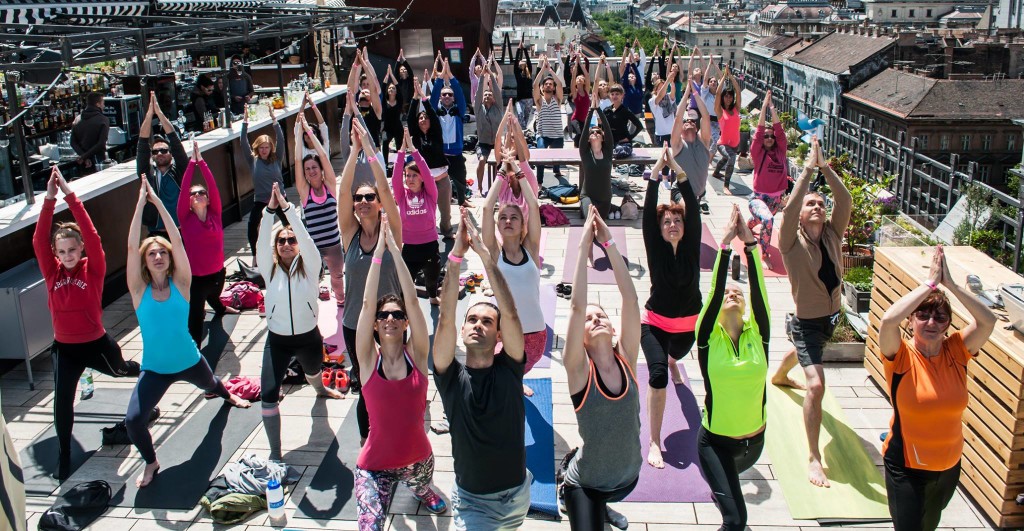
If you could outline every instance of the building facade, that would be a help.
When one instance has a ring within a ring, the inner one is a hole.
[[[721,56],[726,64],[738,65],[743,64],[744,45],[747,28],[745,21],[735,18],[685,16],[679,21],[671,26],[669,37],[678,41],[691,50],[698,46],[705,55]]]
[[[843,106],[842,94],[864,82],[890,65],[892,50],[895,46],[895,38],[859,28],[855,30],[837,31],[824,36],[798,51],[783,61],[784,82],[796,97],[808,100],[820,109],[838,111]]]

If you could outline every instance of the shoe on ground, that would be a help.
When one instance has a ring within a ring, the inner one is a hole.
[[[435,490],[431,488],[424,497],[414,496],[418,501],[422,502],[428,511],[434,514],[442,514],[446,512],[448,507],[446,502],[441,496],[437,494]]]
[[[610,524],[613,527],[622,530],[626,530],[629,524],[628,520],[625,516],[611,508],[610,506],[606,506],[606,522]]]

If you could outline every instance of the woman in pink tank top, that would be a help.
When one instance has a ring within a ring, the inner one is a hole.
[[[406,484],[430,512],[437,514],[447,511],[447,504],[431,486],[434,466],[432,449],[426,435],[423,421],[426,407],[429,336],[425,319],[418,302],[412,277],[403,260],[393,261],[405,299],[389,294],[377,300],[378,286],[383,255],[386,249],[397,256],[401,251],[384,219],[367,277],[361,312],[357,326],[356,343],[363,397],[372,427],[356,463],[355,483],[360,531],[377,531],[385,528],[394,484],[400,482]]]

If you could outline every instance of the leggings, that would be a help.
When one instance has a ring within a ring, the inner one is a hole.
[[[439,228],[443,234],[450,232],[452,228],[451,221],[451,211],[452,183],[451,179],[447,174],[440,179],[435,181],[438,193],[437,206],[440,217]]]
[[[718,145],[717,150],[722,156],[715,168],[715,173],[719,174],[724,170],[725,171],[723,180],[726,186],[728,186],[734,171],[737,155],[737,147],[735,147],[724,145]]]
[[[288,366],[292,357],[297,358],[308,381],[320,381],[320,374],[322,368],[323,340],[318,328],[314,327],[311,331],[296,335],[287,336],[269,332],[264,351],[261,378],[261,404],[264,428],[268,439],[271,460],[281,461],[280,413],[278,405],[282,383],[286,375]]]
[[[391,143],[394,142],[397,151],[403,141],[404,129],[398,129],[392,130],[384,129],[383,132],[380,146],[385,164],[387,164],[389,154],[391,150]],[[399,165],[404,165],[404,161],[396,161],[395,163]]]
[[[358,527],[360,531],[380,531],[385,529],[390,505],[395,489],[396,483],[401,482],[406,484],[418,499],[424,499],[431,491],[431,485],[434,468],[434,457],[432,454],[423,460],[402,468],[377,471],[370,471],[355,467],[355,489],[358,511]]]
[[[140,366],[136,361],[124,361],[119,345],[108,333],[98,339],[83,343],[62,343],[55,340],[52,347],[53,354],[55,395],[54,404],[54,421],[58,444],[58,462],[57,477],[65,480],[70,473],[70,455],[71,439],[74,421],[74,404],[75,394],[79,380],[87,367],[113,377],[137,377],[140,373]]]
[[[762,252],[766,252],[769,248],[773,231],[774,215],[781,209],[782,203],[782,194],[774,195],[754,192],[748,204],[752,216],[747,225],[753,230],[760,223],[761,229],[757,237]]]
[[[461,206],[465,205],[467,198],[467,173],[465,157],[461,152],[457,155],[446,155],[448,162],[448,173],[457,203]],[[441,195],[439,188],[438,203],[442,205],[445,196]]]
[[[739,474],[753,466],[763,451],[764,443],[764,432],[742,440],[710,433],[702,425],[698,433],[698,454],[701,470],[711,490],[716,503],[723,517],[723,523],[719,531],[741,531],[745,529],[747,520],[747,513],[739,478]]]
[[[345,290],[344,285],[344,254],[341,243],[328,247],[318,248],[329,272],[331,288],[334,292],[336,300],[343,302]]]
[[[215,377],[205,359],[201,358],[196,364],[184,370],[170,374],[164,374],[143,370],[131,396],[125,419],[126,428],[130,439],[142,456],[147,464],[156,462],[156,456],[151,435],[147,426],[152,411],[171,385],[179,381],[186,381],[208,393],[215,394],[226,400],[231,397],[222,381]]]
[[[951,468],[944,471],[928,471],[909,468],[884,459],[885,477],[889,508],[896,531],[934,531],[938,526],[942,510],[947,506],[955,493],[961,472],[960,462]]]
[[[226,271],[223,267],[220,271],[209,275],[193,276],[190,289],[190,298],[188,320],[188,326],[189,332],[197,347],[201,347],[202,343],[206,304],[209,304],[217,315],[225,313],[226,307],[220,300],[220,295],[224,288]]]
[[[688,353],[695,341],[695,331],[674,333],[666,332],[656,326],[641,324],[641,346],[649,371],[649,387],[656,389],[665,389],[668,384],[668,357],[678,360]]]
[[[639,475],[630,485],[613,491],[605,491],[573,485],[567,483],[563,484],[563,496],[572,531],[603,531],[605,528],[607,504],[620,501],[633,491],[639,481]]]
[[[343,337],[352,366],[350,377],[351,381],[352,389],[361,389],[361,383],[359,379],[360,371],[358,359],[355,348],[356,344],[356,330],[343,326]],[[361,392],[356,406],[357,412],[357,421],[361,439],[367,439],[370,429],[368,412]]]
[[[402,258],[414,279],[421,270],[423,272],[425,288],[430,298],[437,297],[440,268],[439,261],[439,243],[435,240],[431,242],[420,244],[405,244],[402,249]]]

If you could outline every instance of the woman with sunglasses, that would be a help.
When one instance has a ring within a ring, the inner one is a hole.
[[[954,495],[960,477],[963,446],[962,415],[968,404],[967,365],[980,351],[994,330],[996,317],[983,302],[967,289],[955,283],[947,265],[942,246],[937,245],[927,281],[892,304],[883,316],[878,332],[878,343],[894,413],[882,450],[889,509],[896,530],[936,530],[942,512]],[[963,326],[947,336],[952,320],[952,307],[946,292],[951,292],[970,315],[961,319]],[[904,339],[900,325],[909,319],[907,326],[913,334],[911,340]]]
[[[591,206],[584,227],[578,259],[575,265],[571,308],[563,353],[569,388],[583,444],[570,459],[564,480],[563,493],[572,531],[602,531],[610,512],[608,503],[620,501],[636,488],[642,463],[639,392],[635,374],[640,344],[640,312],[637,293],[622,256],[605,223],[598,215],[595,207]],[[607,312],[598,304],[588,302],[586,252],[596,242],[606,248],[622,301],[620,334],[616,342],[616,331]]]
[[[194,139],[191,159],[184,173],[181,190],[176,207],[182,238],[192,271],[188,325],[189,332],[198,347],[202,345],[203,329],[207,302],[214,309],[215,315],[240,313],[237,309],[224,305],[219,298],[225,283],[224,250],[224,233],[222,221],[222,207],[217,184]],[[201,174],[200,180],[193,181],[197,165]]]
[[[402,252],[384,220],[365,280],[366,286],[357,327],[357,352],[360,359],[360,380],[365,383],[361,394],[373,426],[356,462],[355,483],[360,531],[378,531],[385,528],[395,484],[401,482],[407,485],[431,513],[440,514],[447,510],[447,504],[431,486],[434,468],[434,455],[423,424],[427,404],[429,333],[423,313],[420,309],[412,276],[402,261],[393,261],[403,296],[388,294],[377,298],[385,252],[395,255]]]
[[[360,184],[352,194],[339,193],[338,204],[338,217],[345,256],[346,300],[363,301],[367,277],[382,227],[382,210],[390,221],[388,227],[399,247],[403,246],[403,225],[399,208],[389,188],[384,169],[377,158],[371,155],[367,159],[374,175],[376,185]],[[350,379],[353,393],[361,390],[359,354],[356,341],[358,322],[361,308],[360,304],[349,304],[344,309],[342,317],[342,330],[347,352],[352,364]],[[351,190],[355,175],[356,162],[361,151],[373,150],[373,145],[369,135],[358,121],[352,121],[352,145],[343,172],[339,190],[346,191]],[[390,251],[384,251],[382,259],[378,295],[401,294],[401,289],[396,271],[395,258]],[[365,441],[369,433],[369,418],[364,399],[360,397],[356,407],[361,439]]]
[[[315,242],[301,222],[295,208],[288,203],[275,183],[267,209],[268,215],[260,224],[258,255],[259,270],[267,286],[265,300],[268,335],[264,350],[261,377],[262,420],[270,448],[269,460],[282,462],[281,433],[281,417],[278,405],[283,380],[286,375],[289,362],[293,357],[300,363],[306,380],[316,391],[318,396],[337,399],[345,397],[339,392],[325,387],[321,376],[323,345],[323,339],[318,327],[318,311],[319,277],[321,258]],[[284,216],[288,223],[274,231],[274,214]]]
[[[320,142],[303,115],[299,114],[296,120],[297,127],[300,133],[295,136],[295,168],[302,167],[303,177],[296,179],[296,189],[303,207],[303,221],[327,266],[332,290],[338,307],[345,304],[344,289],[344,261],[337,215],[337,202],[334,196],[337,186],[337,180],[326,149]],[[317,153],[301,155],[300,144],[303,135]]]
[[[581,161],[582,194],[590,199],[592,203],[597,209],[602,219],[607,219],[610,210],[612,197],[611,184],[612,161],[614,145],[612,131],[605,113],[600,106],[599,87],[595,83],[591,97],[591,106],[585,124],[594,124],[595,113],[598,123],[589,127],[587,139],[580,139],[579,146]]]
[[[439,305],[438,293],[439,265],[439,248],[436,230],[436,212],[438,197],[437,185],[429,176],[429,170],[425,161],[418,151],[414,149],[407,127],[404,131],[404,139],[396,157],[391,183],[395,200],[402,218],[401,222],[404,244],[400,251],[405,265],[413,277],[422,272],[430,304]]]
[[[143,354],[140,376],[130,398],[125,417],[126,432],[146,463],[143,473],[136,480],[137,487],[144,488],[152,482],[160,467],[147,425],[153,410],[170,387],[176,382],[185,381],[209,393],[220,397],[235,407],[249,408],[251,403],[230,393],[212,371],[188,333],[187,323],[192,275],[188,256],[182,243],[181,236],[169,213],[145,176],[141,175],[141,186],[128,237],[129,257],[126,264],[126,280],[142,336]],[[154,205],[166,227],[169,239],[161,236],[150,236],[140,242],[143,210],[147,202]]]
[[[277,184],[282,191],[285,187],[282,170],[282,160],[278,160],[276,148],[284,145],[284,136],[282,128],[276,119],[272,105],[268,105],[269,114],[275,133],[276,140],[272,140],[270,136],[265,134],[258,136],[251,144],[251,148],[243,144],[241,149],[243,157],[249,167],[254,182],[254,203],[249,215],[247,230],[247,238],[253,258],[258,265],[257,239],[262,216],[271,198],[272,185]],[[244,112],[240,136],[240,142],[248,142],[248,112]]]
[[[762,453],[766,423],[765,393],[768,364],[767,356],[770,334],[770,313],[756,241],[734,203],[730,220],[726,226],[712,274],[710,291],[697,323],[697,356],[704,382],[705,394],[702,422],[698,434],[698,453],[701,469],[723,518],[722,530],[741,531],[746,528],[747,512],[739,477],[742,472],[752,467]],[[745,319],[747,303],[741,285],[726,282],[732,253],[731,242],[737,237],[745,244],[744,251],[749,269],[751,319]]]

